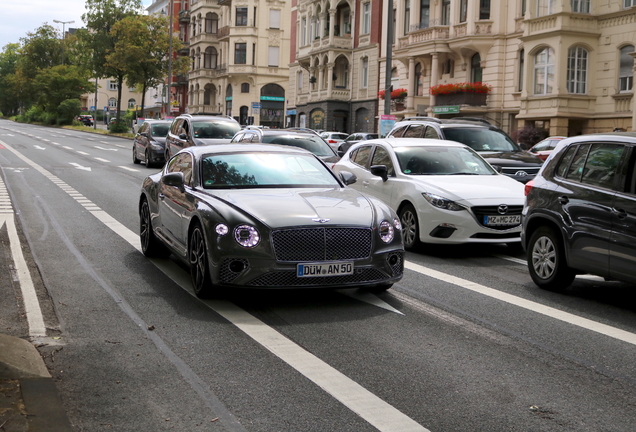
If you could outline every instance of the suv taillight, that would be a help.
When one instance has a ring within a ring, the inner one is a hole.
[[[528,196],[533,186],[533,180],[531,180],[525,184],[524,189],[524,195],[527,196]]]
[[[328,143],[336,143],[338,142],[332,139],[330,139],[329,138]]]

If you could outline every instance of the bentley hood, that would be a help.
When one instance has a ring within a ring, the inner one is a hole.
[[[252,217],[273,228],[280,227],[316,225],[336,225],[369,227],[374,225],[374,211],[371,202],[359,192],[349,188],[342,189],[338,188],[321,189],[313,188],[294,188],[296,189],[222,190],[215,190],[213,195],[237,210],[248,214]]]

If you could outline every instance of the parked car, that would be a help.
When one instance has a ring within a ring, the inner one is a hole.
[[[636,283],[636,273],[633,268],[636,258],[636,132],[586,135],[568,138],[561,141],[536,178],[525,186],[526,198],[523,215],[522,241],[527,251],[528,268],[533,281],[541,288],[552,290],[562,290],[569,286],[577,273],[589,273],[611,279]]]
[[[358,132],[360,133],[355,133],[348,136],[338,147],[337,151],[339,156],[343,156],[349,149],[352,145],[362,141],[373,139],[377,139],[379,134],[374,133]]]
[[[302,148],[309,151],[317,156],[326,163],[331,166],[340,159],[333,149],[321,138],[317,135],[313,133],[286,129],[248,129],[240,130],[233,138],[231,142],[236,143],[263,143],[284,145]]]
[[[483,119],[475,118],[458,117],[450,119],[441,119],[426,117],[413,117],[396,123],[386,137],[423,138],[430,138],[456,141],[467,145],[477,152],[494,167],[504,174],[520,182],[525,183],[533,178],[539,170],[544,161],[521,149],[505,132]]]
[[[349,136],[345,133],[335,132],[323,132],[319,135],[336,151],[341,143]]]
[[[383,202],[344,186],[355,180],[350,173],[337,176],[314,155],[299,148],[257,144],[229,144],[220,146],[188,147],[170,159],[162,171],[146,178],[143,183],[139,204],[141,248],[145,256],[166,256],[171,253],[189,266],[194,292],[201,297],[212,295],[219,287],[288,288],[347,288],[360,287],[375,291],[385,290],[403,277],[404,255],[399,219],[395,213]]]
[[[175,118],[166,137],[166,141],[165,160],[169,159],[180,150],[188,147],[215,144],[229,143],[234,135],[241,130],[240,124],[232,117],[220,115],[197,115],[183,114]]]
[[[93,126],[94,122],[92,115],[80,115],[75,119],[78,121],[82,123],[86,126]]]
[[[133,163],[138,164],[144,160],[147,168],[164,165],[165,161],[165,144],[166,136],[173,121],[167,120],[153,120],[147,119],[139,127],[139,131],[136,135],[133,142]]]
[[[484,243],[505,243],[515,248],[519,248],[521,215],[524,200],[523,191],[524,185],[507,176],[500,174],[477,153],[466,145],[452,141],[433,139],[394,138],[364,141],[352,147],[333,168],[335,173],[352,172],[358,179],[351,187],[382,200],[398,213],[402,225],[405,248],[414,250],[420,242],[441,244]]]
[[[554,137],[549,137],[537,143],[529,149],[529,152],[533,154],[539,158],[545,161],[555,148],[560,141],[566,138],[562,136],[552,136]]]

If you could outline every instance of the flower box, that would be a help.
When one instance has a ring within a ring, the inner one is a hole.
[[[463,92],[465,93],[444,94],[440,94],[436,95],[435,104],[437,106],[458,105],[462,105],[479,106],[486,105],[487,93],[473,93]]]

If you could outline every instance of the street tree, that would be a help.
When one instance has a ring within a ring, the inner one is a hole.
[[[116,42],[114,50],[106,56],[107,64],[114,68],[125,71],[127,86],[139,86],[142,94],[141,107],[145,106],[145,100],[146,90],[157,86],[165,81],[168,71],[170,40],[168,19],[162,16],[154,15],[140,15],[126,17],[114,25],[111,31]],[[188,57],[173,58],[173,69],[178,73],[186,73],[188,69]],[[173,40],[173,52],[178,51],[182,45],[178,42]]]
[[[117,108],[116,116],[118,124],[120,119],[122,86],[126,75],[126,70],[109,63],[106,59],[109,54],[115,51],[118,35],[111,31],[116,23],[129,16],[139,15],[142,10],[142,4],[140,0],[86,0],[86,11],[82,18],[88,30],[81,35],[86,39],[83,43],[91,50],[93,57],[93,65],[95,76],[102,78],[107,77],[115,79],[118,85]]]
[[[3,51],[0,54],[0,112],[6,116],[12,116],[18,114],[20,106],[20,89],[18,77],[16,75],[18,59],[19,59],[19,44],[15,43],[10,43],[3,47]]]
[[[33,88],[38,94],[37,104],[45,111],[51,113],[60,113],[59,108],[62,103],[68,100],[80,100],[80,95],[94,91],[94,85],[89,79],[88,71],[84,68],[72,65],[60,65],[42,70],[33,81]],[[63,114],[62,118],[68,122],[73,119]],[[64,113],[68,113],[68,108],[65,108]]]

